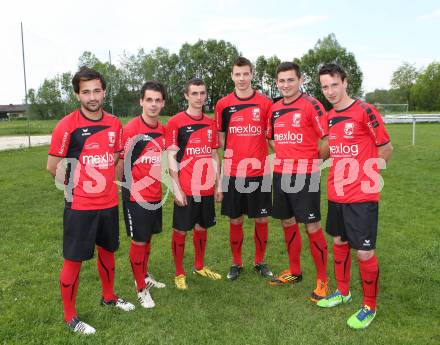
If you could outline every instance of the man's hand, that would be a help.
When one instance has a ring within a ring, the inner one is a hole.
[[[186,196],[182,189],[178,187],[175,187],[173,191],[174,196],[174,200],[177,205],[183,207],[181,206],[186,206],[188,205]]]

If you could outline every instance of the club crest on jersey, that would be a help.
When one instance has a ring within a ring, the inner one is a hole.
[[[253,108],[252,111],[253,120],[256,121],[260,121],[260,109],[258,108]]]
[[[348,122],[350,123],[345,123],[344,131],[345,135],[344,137],[347,138],[353,138],[354,128],[354,123]]]
[[[110,131],[109,133],[108,131],[109,147],[113,147],[114,146],[116,137],[115,136],[115,132]]]
[[[212,131],[213,130],[209,129],[207,131],[207,136],[208,142],[212,142]]]
[[[294,113],[292,116],[292,126],[295,127],[300,127],[301,125],[301,113]]]

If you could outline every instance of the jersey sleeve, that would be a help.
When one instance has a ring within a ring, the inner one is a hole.
[[[270,116],[270,110],[272,106],[273,103],[271,99],[265,97],[265,101],[262,106],[262,110],[263,114],[262,115],[264,120],[263,123],[266,128],[263,130],[267,130],[268,120]]]
[[[269,140],[274,140],[274,132],[273,113],[273,109],[272,106],[269,110],[269,114],[267,118],[266,125],[266,138]]]
[[[168,123],[165,134],[165,147],[166,149],[177,150],[179,149],[178,144],[178,127],[175,120],[171,119]]]
[[[49,155],[61,157],[66,157],[69,145],[70,144],[71,132],[69,128],[67,118],[65,118],[58,122],[52,133],[51,141],[49,149]]]
[[[214,149],[218,149],[219,147],[219,143],[218,136],[217,132],[216,123],[215,121],[212,121],[211,132],[212,130],[212,144],[211,148]]]
[[[378,146],[382,146],[390,142],[390,138],[387,132],[381,115],[378,110],[374,107],[370,105],[365,107],[364,117],[364,121],[367,125],[369,129],[371,135],[377,147]]]
[[[122,134],[122,146],[123,148],[121,152],[120,153],[120,158],[122,159],[126,158],[125,157],[126,152],[130,152],[129,151],[132,139],[132,135],[129,124],[128,126],[127,124],[123,129]]]
[[[123,130],[121,121],[118,119],[117,119],[115,127],[116,136],[115,145],[115,152],[117,153],[122,151],[123,149],[122,137],[123,135]]]
[[[318,136],[321,139],[328,135],[328,123],[327,118],[328,118],[325,110],[323,106],[317,99],[315,104],[310,104],[309,111],[310,111],[311,119],[312,126],[315,132]]]
[[[226,130],[227,129],[223,128],[223,118],[222,120],[224,107],[222,100],[219,100],[216,105],[215,108],[214,114],[215,126],[216,131],[218,131],[225,132]]]

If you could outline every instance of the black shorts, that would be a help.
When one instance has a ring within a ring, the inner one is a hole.
[[[328,211],[326,231],[332,236],[340,236],[343,241],[348,241],[351,248],[366,251],[375,249],[376,245],[377,230],[378,224],[378,202],[346,203],[339,203],[328,201]]]
[[[223,197],[221,208],[221,214],[233,219],[238,218],[245,214],[250,218],[266,217],[271,215],[272,209],[272,185],[270,176],[246,177],[239,177],[225,176],[222,181]]]
[[[148,242],[153,234],[159,234],[162,230],[162,207],[159,202],[144,203],[140,204],[136,202],[128,201],[123,200],[123,211],[127,235],[133,240],[137,242]]]
[[[63,225],[64,225],[63,245],[63,255],[65,259],[76,261],[83,261],[93,258],[94,252],[95,244],[111,252],[116,251],[119,247],[119,221],[118,206],[112,208],[100,210],[74,210],[67,208],[64,209]]]
[[[215,209],[214,196],[203,196],[199,197],[187,196],[187,206],[179,206],[174,202],[173,221],[173,228],[180,231],[191,231],[196,224],[205,229],[213,226],[216,224]]]
[[[273,206],[272,217],[278,219],[289,219],[295,216],[296,222],[306,224],[318,222],[321,218],[320,209],[320,173],[308,174],[283,174],[274,172],[273,177]]]

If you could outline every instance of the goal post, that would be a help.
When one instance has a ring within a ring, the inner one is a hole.
[[[379,111],[382,115],[393,114],[407,114],[408,112],[408,103],[396,104],[376,103],[374,105]]]

